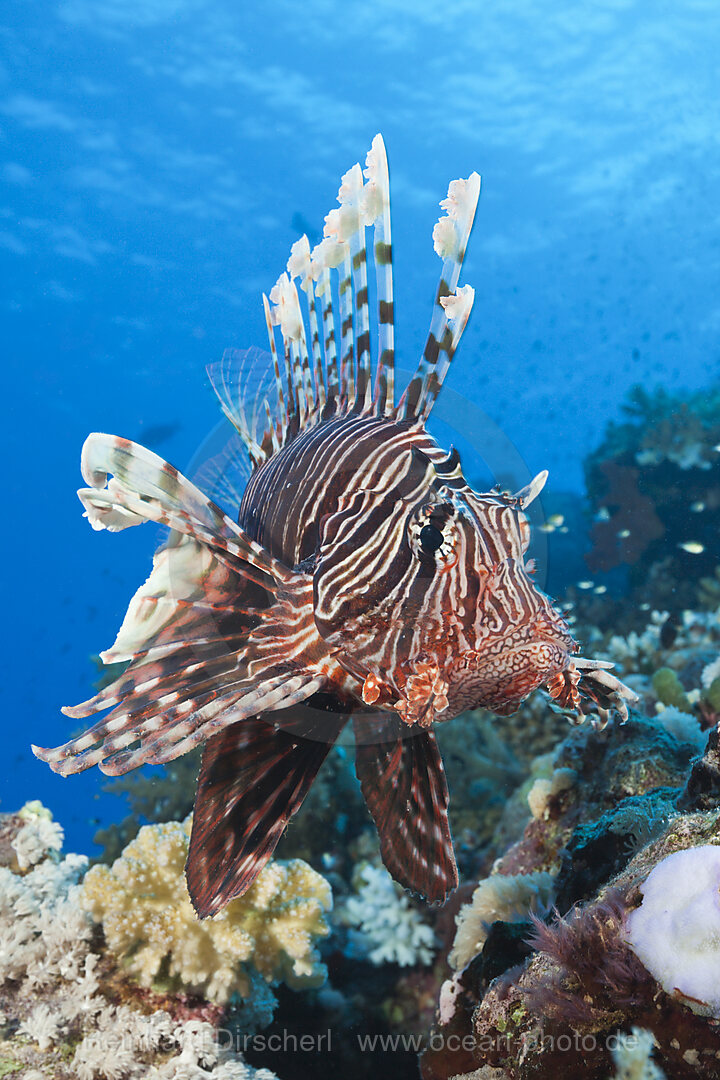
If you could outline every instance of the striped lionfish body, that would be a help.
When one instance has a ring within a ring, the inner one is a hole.
[[[632,694],[599,662],[581,659],[564,620],[532,582],[525,561],[530,529],[524,510],[544,485],[544,473],[517,494],[473,492],[464,478],[457,452],[445,453],[424,429],[469,316],[475,293],[457,284],[479,194],[478,174],[452,182],[432,239],[443,264],[428,340],[416,373],[396,403],[389,189],[384,145],[377,135],[363,171],[357,164],[343,177],[337,208],[326,217],[324,240],[312,251],[305,237],[293,246],[287,269],[264,302],[271,349],[266,363],[273,392],[249,413],[246,375],[266,354],[229,352],[209,374],[225,411],[246,446],[253,468],[245,489],[228,514],[168,463],[128,440],[95,433],[83,448],[81,499],[93,528],[119,530],[148,520],[170,527],[170,538],[156,554],[150,576],[136,594],[105,662],[128,661],[124,674],[90,700],[65,712],[76,719],[106,712],[88,731],[57,749],[32,749],[56,771],[67,776],[96,764],[108,775],[122,774],[144,763],[165,763],[204,743],[187,868],[188,888],[200,917],[214,913],[248,888],[270,855],[346,722],[354,724],[357,777],[379,832],[384,862],[398,881],[435,903],[458,884],[448,820],[448,791],[432,726],[476,706],[507,715],[538,687],[576,716],[615,708],[624,719]],[[366,228],[372,227],[379,320],[370,338]]]

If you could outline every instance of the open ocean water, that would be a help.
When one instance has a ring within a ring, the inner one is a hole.
[[[58,707],[86,698],[97,675],[89,657],[111,643],[131,594],[147,574],[156,537],[148,526],[117,535],[92,532],[77,501],[80,446],[90,430],[136,438],[183,469],[219,417],[204,371],[227,348],[266,344],[260,295],[272,287],[298,234],[317,242],[342,172],[364,156],[377,130],[388,147],[393,205],[398,363],[412,369],[424,343],[438,270],[430,234],[449,180],[477,169],[483,177],[480,205],[462,279],[477,288],[474,312],[447,385],[486,412],[534,473],[548,467],[552,491],[583,491],[582,465],[631,386],[700,389],[719,375],[720,10],[714,1],[573,3],[566,0],[489,4],[389,0],[378,6],[317,0],[246,5],[195,0],[37,0],[4,5],[0,14],[0,257],[3,371],[3,731],[2,809],[40,797],[65,826],[67,849],[92,853],[95,829],[125,813],[95,770],[64,781],[31,756],[29,744],[56,745],[73,729]]]

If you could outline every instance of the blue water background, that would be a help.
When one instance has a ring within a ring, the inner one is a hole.
[[[96,771],[63,781],[29,755],[29,742],[55,746],[73,728],[57,708],[88,696],[94,674],[88,656],[111,643],[130,596],[148,571],[155,537],[146,527],[115,535],[91,532],[76,499],[81,441],[93,429],[139,438],[183,468],[218,416],[203,370],[228,347],[265,343],[260,297],[283,269],[291,242],[306,228],[316,241],[343,171],[363,156],[378,129],[388,146],[393,196],[398,348],[403,367],[411,368],[424,342],[438,267],[429,236],[449,180],[476,169],[484,175],[480,208],[463,278],[477,288],[476,309],[448,384],[480,405],[516,445],[533,471],[549,466],[554,488],[581,489],[581,462],[631,384],[701,387],[718,371],[720,223],[717,195],[720,176],[720,10],[715,0],[671,3],[512,0],[502,4],[384,0],[383,4],[271,1],[258,5],[192,0],[39,0],[3,5],[0,17],[0,260],[4,380],[4,643],[2,809],[40,796],[65,824],[70,848],[90,851],[95,825],[121,813]]]

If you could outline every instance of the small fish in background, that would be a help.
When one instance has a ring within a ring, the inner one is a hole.
[[[677,546],[689,554],[696,555],[702,554],[705,550],[705,546],[701,543],[697,541],[686,541],[677,544]]]
[[[659,634],[659,640],[660,644],[663,649],[670,649],[674,645],[681,623],[681,619],[678,613],[672,612],[662,624]]]
[[[507,716],[535,689],[544,688],[556,708],[581,718],[615,709],[623,720],[635,695],[608,671],[612,664],[580,657],[566,620],[529,578],[534,566],[524,563],[531,531],[525,511],[546,483],[543,472],[516,494],[475,492],[464,478],[458,452],[440,449],[425,427],[473,307],[474,289],[457,284],[481,186],[478,174],[451,183],[432,237],[442,268],[427,343],[414,375],[398,397],[395,386],[392,257],[388,172],[384,144],[378,135],[367,157],[365,174],[358,163],[342,178],[337,207],[325,217],[324,239],[312,250],[307,235],[293,245],[286,272],[263,300],[271,353],[229,351],[209,372],[222,406],[250,456],[253,473],[234,499],[227,475],[215,475],[229,513],[158,455],[122,437],[92,433],[83,447],[81,500],[92,528],[116,531],[152,520],[172,530],[147,580],[135,594],[113,647],[100,654],[105,664],[128,663],[127,669],[88,702],[62,710],[76,720],[111,710],[86,732],[55,749],[33,748],[61,776],[97,765],[107,775],[122,775],[145,763],[164,764],[204,743],[186,872],[190,896],[200,917],[211,916],[250,887],[301,804],[327,754],[347,723],[354,725],[357,776],[380,837],[383,860],[396,880],[432,902],[442,902],[459,881],[448,820],[448,790],[433,727],[479,705]],[[371,340],[365,229],[372,228],[378,310]]]
[[[180,422],[176,421],[162,424],[154,424],[142,427],[141,436],[143,443],[151,447],[157,447],[168,441],[181,430],[182,426]]]
[[[700,513],[704,511],[706,507],[704,501],[694,501],[690,506],[690,511],[694,513]]]

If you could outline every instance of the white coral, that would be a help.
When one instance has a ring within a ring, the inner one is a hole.
[[[408,897],[385,869],[368,864],[359,873],[360,886],[357,895],[349,898],[338,911],[338,919],[342,924],[359,929],[361,936],[360,940],[370,962],[376,965],[395,963],[401,966],[428,964],[433,960],[435,939],[432,929],[423,919],[419,911],[411,905]]]
[[[25,805],[18,814],[25,821],[10,845],[15,849],[19,870],[26,870],[40,862],[50,854],[60,851],[63,843],[64,832],[60,824],[52,820],[52,814],[36,799]]]
[[[720,846],[706,844],[669,854],[655,866],[641,887],[643,902],[627,916],[625,931],[628,943],[647,969],[667,993],[678,997],[697,1014],[720,1018],[720,987],[717,976],[720,959]]]
[[[6,867],[0,868],[0,980],[27,978],[33,986],[46,986],[60,978],[71,977],[78,972],[86,954],[90,928],[89,920],[78,907],[76,900],[78,878],[88,863],[85,856],[69,856],[59,864],[46,859],[22,878],[15,875]]]
[[[671,704],[657,710],[655,721],[670,734],[680,741],[690,743],[699,754],[703,751],[707,742],[707,732],[703,730],[700,723],[696,717],[679,709]]]
[[[701,681],[704,688],[709,689],[713,682],[720,677],[720,655],[716,659],[705,666],[701,674]]]
[[[47,1050],[57,1039],[63,1027],[63,1019],[61,1014],[50,1009],[48,1005],[41,1003],[34,1008],[32,1012],[20,1025],[19,1033],[26,1035],[34,1041],[42,1051]]]

